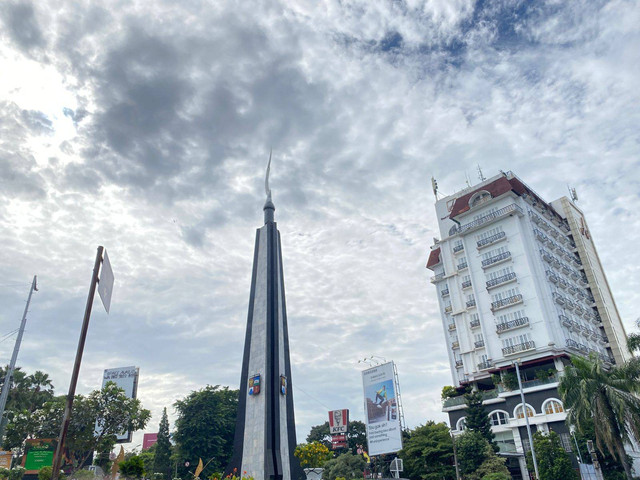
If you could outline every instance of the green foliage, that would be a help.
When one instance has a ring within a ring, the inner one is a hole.
[[[612,457],[610,453],[605,451],[604,453],[600,452],[598,458],[605,480],[625,480],[626,476],[622,464],[613,457]],[[575,433],[575,440],[579,447],[581,457],[585,463],[591,464],[592,462],[590,454],[587,448],[587,440],[594,440],[595,436],[593,422],[591,422],[584,425],[581,430],[577,430]]]
[[[22,466],[17,466],[9,470],[8,480],[20,480],[24,477],[25,470]]]
[[[70,475],[70,479],[73,480],[95,480],[95,473],[87,470],[82,469],[76,471]]]
[[[321,468],[328,460],[332,458],[332,455],[328,448],[323,444],[319,442],[314,442],[297,445],[294,454],[300,461],[300,465],[304,468]]]
[[[183,466],[185,461],[196,462],[199,458],[206,459],[213,459],[207,466],[201,474],[201,478],[206,478],[214,472],[224,470],[230,459],[233,452],[233,442],[238,404],[239,391],[217,385],[206,387],[198,391],[193,391],[185,398],[174,403],[178,416],[175,423],[174,439],[178,448],[178,475],[183,478],[188,478],[191,472]]]
[[[455,479],[455,471],[453,457],[453,445],[449,429],[446,424],[429,421],[424,426],[419,426],[410,432],[410,436],[404,443],[404,447],[397,455],[403,459],[404,467],[403,476],[413,480],[451,480]]]
[[[500,473],[489,473],[481,478],[481,480],[510,480],[511,478],[510,474]]]
[[[567,480],[578,480],[578,476],[572,466],[569,456],[562,446],[559,436],[555,432],[551,431],[548,435],[544,435],[540,432],[535,432],[533,436],[533,440],[539,472],[540,480],[554,480],[558,479]],[[527,452],[527,467],[530,471],[534,471],[531,453]]]
[[[118,467],[120,472],[124,477],[129,478],[141,478],[144,473],[144,465],[143,460],[140,456],[134,455],[128,459],[121,462]]]
[[[552,377],[557,373],[555,369],[551,368],[549,369],[539,369],[535,370],[535,378],[539,380],[546,380]]]
[[[364,423],[356,420],[352,421],[350,419],[348,426],[346,437],[347,437],[347,447],[352,454],[357,455],[357,445],[366,445],[366,427]],[[320,425],[317,425],[312,427],[309,434],[306,439],[307,443],[318,442],[324,444],[328,449],[332,449],[329,425],[328,421]]]
[[[154,473],[153,469],[155,460],[156,452],[156,443],[150,447],[141,451],[138,455],[142,458],[144,466],[144,474],[146,478],[151,478]]]
[[[5,480],[9,477],[9,474],[10,470],[6,468],[2,467],[0,467],[0,479]]]
[[[486,451],[489,444],[485,438],[479,432],[468,430],[457,436],[456,441],[458,464],[461,474],[464,476],[474,473],[480,467],[487,457]]]
[[[466,426],[468,430],[479,432],[489,443],[496,453],[499,449],[495,441],[495,436],[492,431],[489,417],[486,413],[482,404],[483,395],[480,391],[476,391],[465,395],[467,403],[466,414]]]
[[[509,479],[511,478],[508,469],[505,464],[507,460],[503,457],[499,457],[491,446],[485,448],[485,459],[473,475],[466,476],[470,480],[480,480],[491,475],[500,475]]]
[[[38,480],[51,480],[52,474],[52,467],[50,466],[46,466],[41,468],[38,472]]]
[[[451,386],[444,386],[442,390],[441,397],[442,401],[449,398],[453,398],[460,395],[458,391],[455,387]]]
[[[511,372],[507,372],[502,375],[502,382],[505,388],[509,390],[517,390],[519,387],[517,376],[516,374]]]
[[[169,427],[169,423],[166,408],[164,408],[159,427],[157,441],[155,445],[155,456],[153,466],[153,472],[155,472],[163,474],[165,479],[171,478],[171,448]]]
[[[339,477],[342,477],[346,480],[358,479],[362,478],[366,463],[362,456],[356,455],[348,452],[326,462],[323,469],[322,480],[335,480]]]
[[[639,390],[640,370],[640,359],[634,358],[623,365],[605,369],[597,356],[593,355],[589,358],[571,357],[572,366],[565,369],[565,375],[561,378],[558,389],[568,413],[567,422],[576,426],[579,431],[584,431],[587,425],[593,425],[597,449],[602,453],[606,451],[622,463],[627,476],[631,479],[631,466],[624,449],[624,443],[630,440],[640,441],[640,398],[637,394]]]

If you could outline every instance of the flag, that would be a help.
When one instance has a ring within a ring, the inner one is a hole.
[[[122,444],[121,447],[120,451],[113,464],[111,471],[111,478],[114,480],[118,471],[118,464],[124,460],[124,450]]]
[[[203,463],[201,458],[200,457],[198,465],[194,474],[194,478],[198,478],[204,467],[203,468]]]

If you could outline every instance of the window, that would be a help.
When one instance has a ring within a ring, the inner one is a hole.
[[[498,227],[493,228],[486,231],[477,235],[476,238],[477,241],[480,241],[498,234],[502,232],[503,230],[502,226],[498,226]]]
[[[501,300],[515,296],[520,294],[519,289],[516,287],[512,288],[510,288],[506,290],[499,292],[496,293],[491,296],[492,300],[492,302],[496,302]]]
[[[486,274],[486,279],[487,281],[496,279],[507,275],[514,272],[512,265],[504,268],[491,272],[487,275]]]
[[[479,322],[479,314],[477,313],[473,313],[475,314],[471,314],[469,318],[472,323],[477,322]]]
[[[502,340],[503,348],[511,347],[517,345],[523,344],[531,341],[531,335],[528,333],[524,333],[522,334],[507,338]]]
[[[466,419],[467,418],[463,417],[459,419],[456,424],[456,430],[460,431],[466,429]]]
[[[480,191],[471,197],[469,204],[470,207],[474,207],[482,204],[490,200],[491,200],[492,197],[490,193],[486,191]]]
[[[523,404],[519,404],[516,408],[514,412],[514,416],[519,419],[525,418],[524,417],[522,405]],[[534,409],[529,405],[526,406],[527,416],[529,417],[533,417],[535,413]]]
[[[500,411],[493,411],[489,416],[491,425],[494,426],[504,425],[508,424],[508,415],[506,412]]]
[[[569,453],[572,452],[572,447],[569,433],[561,433],[559,436],[561,444],[565,451]]]
[[[486,216],[490,215],[492,213],[496,212],[498,209],[498,207],[494,207],[492,208],[487,210],[480,214],[475,215],[473,218],[474,221]]]
[[[551,399],[546,401],[543,407],[546,414],[562,413],[564,410],[562,403],[558,400],[554,399]]]
[[[464,268],[463,265],[466,267],[467,265],[467,261],[466,257],[461,257],[458,262],[458,268]]]
[[[496,323],[500,324],[501,323],[506,323],[517,319],[526,317],[525,312],[524,310],[519,310],[517,311],[508,313],[500,315],[498,315],[496,319]]]
[[[454,242],[454,252],[456,252],[463,249],[464,248],[463,243],[464,242],[460,239],[459,239]]]
[[[475,302],[475,298],[474,294],[470,294],[466,296],[466,301],[469,302]]]
[[[506,246],[502,246],[502,247],[497,248],[482,254],[482,260],[486,260],[494,257],[501,254],[502,253],[508,252],[508,250]]]

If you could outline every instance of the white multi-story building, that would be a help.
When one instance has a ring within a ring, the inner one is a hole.
[[[598,355],[605,364],[621,363],[630,358],[623,325],[583,214],[575,204],[566,197],[548,203],[509,171],[435,202],[441,237],[431,248],[427,266],[434,274],[431,280],[437,291],[454,386],[460,389],[467,386],[483,391],[486,399],[484,403],[503,455],[514,457],[511,468],[516,477],[518,463],[522,474],[527,474],[522,453],[529,448],[524,417],[525,410],[534,429],[559,432],[566,449],[570,448],[571,437],[564,421],[566,416],[557,392],[557,378],[569,361],[570,355]],[[448,413],[454,433],[464,429],[465,397],[455,397],[444,402],[444,410]],[[516,359],[520,365],[527,406],[523,409],[517,388],[513,388],[513,370]]]

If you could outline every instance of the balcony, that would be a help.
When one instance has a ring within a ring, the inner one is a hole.
[[[555,273],[549,270],[546,270],[546,274],[550,281],[554,283],[558,283],[560,279],[559,278]]]
[[[444,273],[440,273],[435,275],[430,278],[431,283],[435,283],[443,279],[445,275]]]
[[[599,342],[603,344],[609,343],[609,339],[608,338],[606,335],[600,335],[598,339]]]
[[[535,235],[537,239],[543,243],[549,242],[550,240],[544,233],[536,228],[533,229]]]
[[[478,319],[474,319],[470,321],[470,327],[472,328],[476,328],[480,326],[480,320]]]
[[[580,258],[576,256],[573,256],[572,259],[575,264],[579,266],[582,266],[582,262]]]
[[[615,360],[611,357],[608,355],[604,354],[600,354],[599,356],[604,363],[610,365],[615,363]]]
[[[486,259],[482,261],[482,268],[486,268],[493,265],[509,260],[511,257],[511,251],[507,251]]]
[[[471,299],[466,302],[466,307],[468,308],[475,307],[476,305],[476,301],[475,299]]]
[[[459,341],[453,341],[451,345],[452,349],[459,349],[460,345],[459,346]]]
[[[566,264],[561,262],[561,269],[563,272],[563,273],[567,274],[567,275],[571,273],[572,271],[571,267],[570,267]]]
[[[562,325],[563,325],[568,328],[573,328],[573,326],[575,322],[571,319],[564,315],[559,315],[559,319]]]
[[[495,234],[481,240],[477,241],[477,248],[480,249],[493,244],[505,238],[506,238],[506,236],[505,232],[499,232]]]
[[[588,281],[586,277],[586,275],[582,274],[577,280],[584,286],[588,285]]]
[[[453,331],[456,330],[456,326],[455,323],[449,323],[448,325],[448,329],[449,331]]]
[[[566,299],[565,297],[561,295],[556,292],[553,292],[552,295],[555,302],[560,305],[565,305],[567,300]]]
[[[476,348],[480,348],[484,347],[485,343],[484,340],[479,340],[474,342],[474,347]]]
[[[492,288],[516,280],[516,273],[512,272],[505,275],[492,279],[491,279],[486,282],[486,286],[487,290]]]
[[[487,214],[467,224],[458,227],[455,232],[457,234],[465,234],[475,230],[500,218],[515,214],[524,215],[522,210],[517,204],[511,204],[493,212]]]
[[[462,262],[457,265],[457,270],[460,271],[465,269],[469,267],[468,266],[467,262]]]
[[[453,253],[458,253],[464,250],[464,245],[462,244],[458,244],[460,245],[455,245],[453,248]]]
[[[503,348],[502,352],[504,356],[511,355],[526,351],[535,349],[535,341],[529,341],[525,342],[511,346]]]
[[[553,261],[554,257],[551,253],[544,249],[540,249],[539,251],[543,259],[549,263],[550,263]]]
[[[491,310],[495,312],[495,311],[520,303],[522,303],[523,299],[522,294],[517,294],[512,296],[492,302],[491,306]]]
[[[580,344],[572,339],[566,339],[566,344],[568,348],[574,350],[578,351],[580,350],[579,346]]]
[[[467,281],[462,282],[461,286],[463,290],[464,289],[469,288],[473,285],[472,284],[471,280],[467,280]]]
[[[448,288],[441,291],[441,296],[444,297],[449,295],[450,293],[449,289]]]
[[[528,317],[521,317],[510,321],[501,323],[496,325],[496,329],[497,333],[502,333],[524,326],[529,325],[529,321]]]
[[[446,305],[444,309],[445,313],[451,313],[452,311],[452,305]]]
[[[456,360],[455,363],[456,367],[458,368],[463,366],[463,362],[460,358],[459,360]]]
[[[488,361],[484,361],[477,364],[479,370],[485,370],[489,369],[493,367],[493,362],[490,360],[486,360]]]

